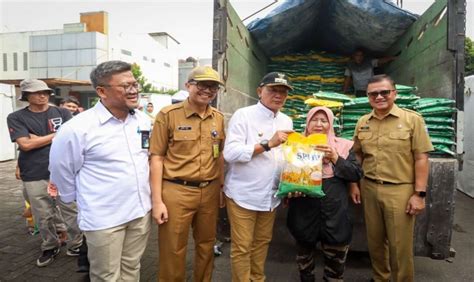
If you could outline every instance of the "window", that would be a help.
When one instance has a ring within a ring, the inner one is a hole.
[[[145,56],[143,56],[143,60],[146,61],[148,61],[148,58]]]
[[[23,52],[23,70],[26,71],[28,70],[28,54],[27,52]]]
[[[154,58],[152,58],[151,61],[153,63],[155,63],[156,62]]]
[[[15,51],[13,54],[13,69],[14,71],[18,71],[18,55]]]
[[[128,56],[132,56],[132,52],[124,49],[121,49],[121,53]]]
[[[165,62],[164,65],[164,66],[169,68],[172,66],[170,64]]]
[[[8,71],[7,66],[7,54],[5,53],[3,53],[3,71],[6,71],[4,72]]]

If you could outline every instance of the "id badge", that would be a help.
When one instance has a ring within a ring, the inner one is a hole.
[[[213,156],[214,158],[218,158],[219,156],[219,144],[215,142],[214,141],[212,148],[213,146]]]
[[[149,143],[150,135],[150,131],[146,130],[143,130],[139,133],[141,133],[141,145],[142,149],[149,149]]]

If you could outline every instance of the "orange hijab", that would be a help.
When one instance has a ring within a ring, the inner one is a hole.
[[[346,139],[336,137],[334,131],[333,125],[334,119],[334,115],[332,111],[328,108],[324,107],[314,107],[308,112],[306,120],[306,126],[304,134],[307,136],[311,133],[308,132],[309,123],[316,113],[320,111],[324,112],[328,119],[329,123],[329,132],[327,132],[328,146],[335,148],[339,156],[345,159],[347,158],[352,147],[354,142]],[[323,162],[323,178],[330,178],[334,176],[333,164],[330,162]]]

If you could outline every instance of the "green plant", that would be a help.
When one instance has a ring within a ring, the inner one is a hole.
[[[474,75],[474,41],[472,40],[468,37],[466,37],[465,40],[465,76]]]

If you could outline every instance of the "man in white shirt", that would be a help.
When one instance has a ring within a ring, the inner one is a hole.
[[[87,239],[91,281],[139,281],[140,267],[140,260],[146,246],[151,226],[151,194],[149,181],[148,149],[150,130],[149,118],[142,112],[135,110],[139,104],[139,85],[133,76],[130,64],[120,61],[108,61],[97,66],[91,73],[91,82],[101,100],[95,106],[70,121],[54,138],[50,154],[50,163],[51,181],[55,183],[64,202],[77,201],[79,226],[84,232]]]
[[[269,244],[271,240],[276,208],[281,201],[273,195],[275,195],[278,185],[282,156],[280,144],[285,142],[293,127],[292,120],[286,115],[279,111],[284,105],[289,92],[292,88],[286,75],[281,73],[273,72],[264,76],[257,90],[260,99],[257,104],[237,110],[229,121],[228,133],[224,148],[224,157],[228,164],[228,169],[225,179],[224,192],[226,196],[226,202],[231,228],[231,257],[232,281],[265,281],[264,266]]]

